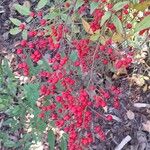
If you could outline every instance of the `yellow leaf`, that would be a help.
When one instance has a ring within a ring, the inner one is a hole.
[[[125,40],[130,38],[131,36],[132,35],[128,34],[127,33],[126,38],[124,37],[120,34],[115,33],[112,37],[112,40],[115,42],[121,43],[121,42],[125,41]]]
[[[86,32],[90,34],[94,34],[94,33],[90,27],[90,24],[82,18],[81,21],[82,19],[82,23],[84,28]]]
[[[136,4],[132,4],[131,3],[130,8],[136,9],[138,11],[143,11],[150,6],[150,0],[146,0],[148,1],[145,1],[141,3]]]

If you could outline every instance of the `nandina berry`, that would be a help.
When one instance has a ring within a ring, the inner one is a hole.
[[[100,51],[105,51],[105,47],[106,46],[102,45],[99,47]]]
[[[34,12],[32,12],[28,15],[33,18],[36,16]]]
[[[107,51],[107,52],[110,56],[113,52],[113,49],[112,48],[108,48]]]
[[[128,4],[123,7],[126,9],[130,8],[129,7],[129,4]]]
[[[27,41],[26,40],[22,40],[20,43],[21,46],[24,47],[27,45]]]
[[[37,14],[38,17],[42,17],[43,13],[42,11],[39,11]]]
[[[129,29],[133,28],[132,27],[132,24],[131,23],[127,23],[126,27]]]
[[[25,24],[23,23],[22,22],[19,26],[20,31],[21,30],[24,30],[25,28]]]
[[[69,8],[70,7],[70,3],[68,2],[66,2],[65,5],[66,8]]]
[[[113,4],[107,4],[107,8],[110,9],[113,7]]]
[[[110,121],[114,120],[113,119],[112,115],[107,115],[106,118],[106,120]]]
[[[45,19],[41,19],[43,20],[40,20],[40,24],[41,26],[45,26],[47,22]]]
[[[126,9],[122,12],[127,15],[129,13],[127,9]]]
[[[20,48],[19,47],[16,51],[17,54],[22,54],[23,52],[24,51]]]

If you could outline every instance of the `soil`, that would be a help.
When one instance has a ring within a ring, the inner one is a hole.
[[[91,150],[114,150],[127,135],[131,136],[131,141],[126,144],[123,148],[123,150],[150,150],[150,133],[143,128],[143,123],[146,123],[149,119],[150,121],[150,109],[146,107],[142,107],[140,108],[134,107],[135,102],[136,103],[143,103],[150,104],[150,92],[148,92],[148,91],[144,93],[142,89],[135,86],[130,87],[128,81],[126,77],[122,77],[122,78],[115,80],[114,82],[121,87],[122,91],[124,91],[120,98],[121,102],[121,105],[122,109],[118,111],[116,111],[112,110],[114,115],[121,119],[121,122],[114,121],[104,126],[103,125],[104,130],[109,130],[107,134],[109,138],[104,142],[102,143],[98,138],[92,146],[91,144]],[[9,34],[9,30],[12,26],[11,22],[9,21],[9,17],[11,16],[15,16],[16,14],[12,9],[12,5],[16,2],[24,3],[24,0],[1,0],[0,3],[0,35],[0,56],[2,56],[7,52],[5,51],[9,52],[7,53],[15,51],[13,46],[15,42],[20,38],[18,37],[15,38]],[[134,116],[131,120],[127,115],[127,111],[129,111],[129,110],[134,114]],[[1,112],[1,114],[0,121],[2,118],[6,121],[9,117]],[[19,136],[19,132],[18,134],[14,133],[14,136]],[[7,127],[3,128],[7,133]]]

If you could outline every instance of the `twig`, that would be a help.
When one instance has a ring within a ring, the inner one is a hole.
[[[125,137],[121,142],[115,149],[116,150],[121,150],[131,139],[131,137],[129,135]]]

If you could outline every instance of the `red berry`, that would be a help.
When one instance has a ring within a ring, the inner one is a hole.
[[[114,120],[113,119],[112,115],[107,115],[106,118],[106,120],[110,121]]]
[[[17,54],[22,54],[23,50],[20,48],[19,47],[16,51]]]
[[[126,27],[129,29],[133,28],[132,27],[132,24],[131,23],[127,23]]]
[[[129,13],[127,9],[126,8],[123,12],[125,12],[123,13],[127,15]]]
[[[25,28],[25,24],[23,23],[22,22],[19,26],[20,31],[21,30],[24,30]]]
[[[34,18],[35,17],[35,13],[33,12],[32,12],[28,15],[30,15],[30,17]]]

